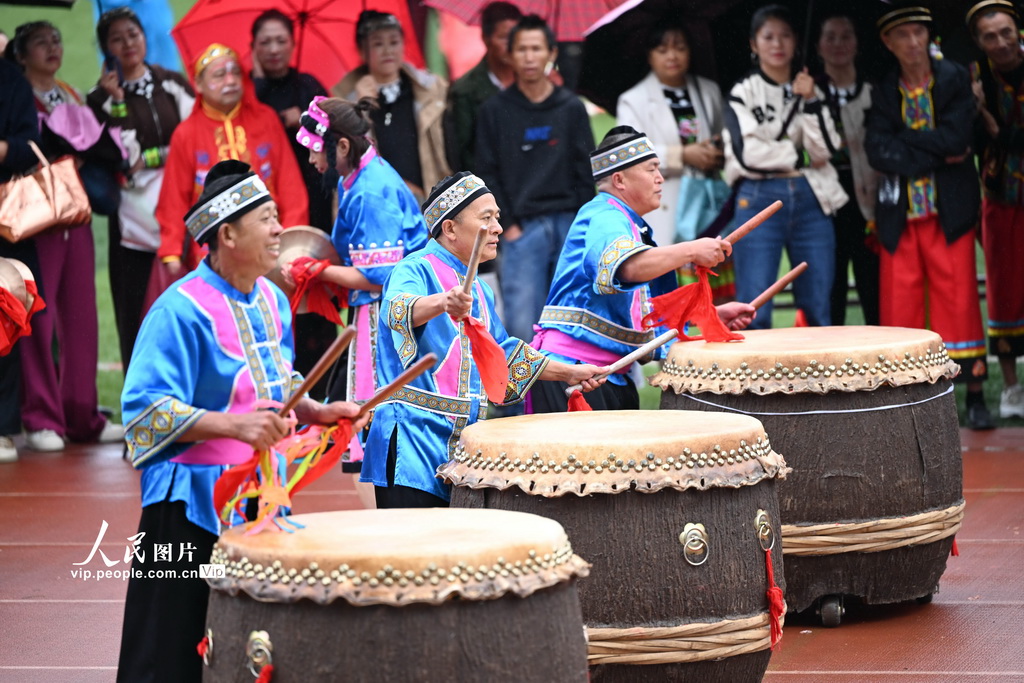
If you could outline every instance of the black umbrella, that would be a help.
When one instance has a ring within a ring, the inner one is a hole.
[[[38,6],[39,7],[54,7],[70,9],[76,0],[0,0],[0,5]]]

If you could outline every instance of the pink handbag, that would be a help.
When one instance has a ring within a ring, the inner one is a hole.
[[[12,243],[34,236],[52,226],[75,226],[89,223],[92,215],[90,204],[72,156],[64,156],[51,164],[43,155],[35,143],[29,140],[30,146],[40,160],[41,167],[33,173],[15,177],[0,186],[0,235]]]

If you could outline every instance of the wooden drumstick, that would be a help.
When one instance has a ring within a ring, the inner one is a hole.
[[[360,409],[356,419],[363,416],[382,402],[386,400],[404,386],[434,366],[438,357],[433,353],[428,353],[402,373],[393,381],[374,394]]]
[[[776,200],[775,202],[764,209],[743,224],[723,239],[734,245],[737,242],[743,237],[765,221],[780,209],[783,205],[782,200]]]
[[[649,354],[664,344],[678,336],[678,330],[671,329],[635,350],[612,364],[605,367],[603,371],[594,376],[593,379],[601,379],[628,366],[643,357]],[[568,386],[565,390],[566,396],[571,396],[574,392],[582,389],[582,384]]]
[[[286,415],[292,411],[298,403],[337,360],[343,352],[355,338],[357,333],[354,325],[350,325],[343,330],[341,334],[332,344],[307,375],[297,391],[293,394],[279,411],[281,415]]]
[[[807,262],[802,262],[784,275],[776,282],[755,298],[751,303],[754,308],[758,309],[783,290],[789,284],[802,274],[806,270],[808,266]]]
[[[485,239],[488,233],[488,226],[481,226],[475,238],[473,249],[467,270],[467,274],[463,286],[463,292],[472,295],[472,286],[477,273],[481,257]]]

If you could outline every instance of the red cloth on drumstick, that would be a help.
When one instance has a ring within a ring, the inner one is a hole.
[[[508,383],[508,364],[504,352],[481,321],[468,315],[460,321],[465,323],[463,327],[470,342],[471,354],[479,372],[486,395],[491,402],[500,404],[504,402]]]
[[[318,260],[308,256],[303,256],[293,260],[288,270],[296,285],[295,290],[290,298],[291,311],[294,317],[303,297],[307,295],[307,307],[310,312],[315,313],[339,325],[343,324],[336,305],[332,301],[332,297],[336,297],[341,308],[347,307],[348,294],[346,289],[337,284],[321,280],[317,277],[331,264],[326,259]]]
[[[583,395],[582,391],[576,390],[571,395],[568,400],[568,412],[587,411],[592,411],[591,407]]]
[[[261,455],[257,450],[249,461],[229,468],[215,482],[213,497],[214,506],[218,516],[223,520],[226,516],[224,512],[224,508],[238,492],[239,488],[251,482],[255,482],[256,472],[260,465]]]
[[[31,329],[28,322],[28,316],[22,302],[6,289],[0,288],[0,356],[7,355],[11,350],[18,339],[30,333]]]
[[[959,552],[958,547],[955,536],[954,536],[952,545],[951,550],[951,555],[954,556],[959,556]]]
[[[340,418],[337,424],[339,428],[332,434],[333,446],[322,455],[316,464],[310,467],[298,482],[292,487],[290,493],[293,497],[301,490],[321,477],[333,468],[339,461],[351,442],[353,434],[352,420],[348,418]]]
[[[743,335],[730,331],[720,319],[713,303],[713,297],[708,277],[710,269],[698,266],[695,270],[697,277],[697,281],[650,300],[651,312],[643,318],[642,324],[647,329],[661,325],[679,330],[681,339],[688,340],[704,339],[708,341],[719,342],[744,339]],[[702,336],[687,336],[684,331],[689,320],[695,323],[702,332]]]
[[[783,634],[780,620],[785,611],[785,604],[782,590],[775,584],[771,548],[766,549],[766,567],[768,583],[766,594],[768,600],[770,623],[770,635],[771,649],[773,650]]]

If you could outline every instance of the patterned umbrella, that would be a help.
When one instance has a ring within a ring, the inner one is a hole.
[[[583,40],[586,29],[608,12],[624,2],[624,0],[510,0],[525,14],[536,14],[545,19],[555,32],[558,42],[577,42]],[[481,11],[492,0],[422,0],[426,5],[452,14],[468,24],[479,25]]]

